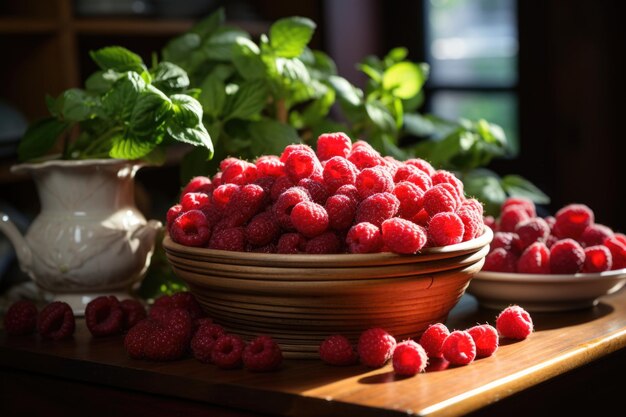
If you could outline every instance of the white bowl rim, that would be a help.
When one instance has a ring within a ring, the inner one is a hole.
[[[605,279],[619,279],[626,278],[626,268],[613,270],[596,273],[559,274],[539,274],[511,273],[491,271],[480,271],[475,275],[473,279],[489,281],[505,281],[539,283],[579,283]]]

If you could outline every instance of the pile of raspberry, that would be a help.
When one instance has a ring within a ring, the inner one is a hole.
[[[211,177],[199,176],[190,180],[182,190],[179,202],[168,209],[167,228],[172,239],[182,245],[222,250],[270,253],[307,253],[314,254],[391,252],[411,255],[426,247],[450,245],[473,239],[483,233],[483,206],[475,199],[465,197],[463,184],[452,172],[434,169],[426,160],[418,158],[400,161],[388,156],[383,156],[365,141],[352,142],[348,135],[339,132],[319,135],[315,149],[305,144],[289,144],[280,155],[264,155],[251,162],[232,157],[222,160],[217,173]]]
[[[495,232],[482,271],[490,271],[535,274],[562,274],[595,273],[626,268],[626,235],[614,231],[608,226],[595,222],[594,212],[586,204],[574,203],[566,205],[559,209],[554,216],[541,217],[536,214],[536,207],[532,201],[523,198],[509,197],[501,206],[499,218],[485,217],[484,222]]]

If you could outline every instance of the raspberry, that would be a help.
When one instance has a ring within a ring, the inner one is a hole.
[[[283,233],[279,238],[277,245],[276,252],[286,254],[293,254],[298,253],[304,251],[305,246],[307,241],[305,237],[299,233]]]
[[[430,220],[428,224],[428,230],[429,238],[435,246],[445,246],[460,243],[463,239],[464,233],[465,231],[463,222],[457,214],[452,212],[441,212],[434,215]]]
[[[277,177],[272,185],[270,192],[271,202],[275,202],[283,192],[292,187],[296,185],[290,180],[288,176],[284,175],[283,176]]]
[[[133,299],[125,299],[120,302],[120,306],[123,312],[122,331],[126,331],[135,326],[139,321],[143,320],[147,316],[147,312],[145,307],[140,301]]]
[[[404,180],[405,181],[410,182],[418,186],[421,190],[425,192],[433,186],[431,178],[427,174],[417,169],[408,175]]]
[[[585,260],[585,255],[584,250],[579,243],[572,239],[566,238],[567,239],[562,239],[553,244],[550,249],[550,269],[552,274],[574,274],[581,271]]]
[[[228,334],[221,336],[216,340],[211,353],[211,360],[219,369],[234,369],[242,366],[242,356],[245,345],[244,341],[239,336]]]
[[[340,253],[342,246],[341,241],[337,234],[333,232],[326,232],[312,238],[306,242],[305,249],[305,253],[312,254],[329,254]]]
[[[612,256],[610,251],[605,245],[596,245],[594,246],[589,246],[584,249],[585,255],[585,260],[582,268],[582,272],[587,273],[594,273],[612,270]]]
[[[357,168],[351,161],[339,156],[335,156],[326,161],[322,173],[324,182],[331,193],[335,191],[342,186],[347,185],[355,185],[358,172]]]
[[[361,222],[351,227],[347,234],[346,241],[349,253],[372,253],[379,252],[383,244],[383,239],[379,228],[371,223]]]
[[[464,197],[464,187],[462,181],[455,176],[452,172],[444,170],[437,170],[431,177],[432,182],[433,186],[441,184],[448,184],[452,185],[456,193],[458,201],[462,202]]]
[[[57,341],[69,338],[74,334],[75,328],[75,317],[71,308],[67,303],[60,301],[54,301],[44,307],[38,316],[37,329],[42,338],[49,339]]]
[[[490,250],[492,251],[498,248],[504,248],[505,250],[514,252],[516,254],[521,254],[522,250],[522,244],[519,237],[516,233],[508,232],[501,232],[499,231],[494,233],[494,236],[490,245]]]
[[[435,174],[435,170],[431,164],[425,160],[420,158],[412,158],[405,161],[405,164],[417,167],[418,168],[422,171],[431,176]]]
[[[279,157],[275,155],[265,155],[257,158],[254,163],[257,168],[257,173],[258,177],[262,177],[266,176],[273,177],[279,177],[285,174],[284,163],[280,161]]]
[[[476,346],[476,357],[479,358],[489,357],[498,349],[499,343],[499,338],[498,331],[492,326],[488,324],[483,324],[474,326],[467,330],[467,331],[471,336]]]
[[[290,144],[285,147],[278,159],[282,162],[285,163],[288,158],[293,152],[298,151],[306,152],[316,156],[314,150],[309,146],[305,144]]]
[[[322,167],[315,154],[304,150],[293,150],[284,162],[285,166],[285,172],[292,182],[296,183],[304,178],[313,178],[322,176]]]
[[[215,231],[211,237],[208,246],[211,249],[233,251],[245,251],[246,244],[245,235],[245,229],[242,227],[228,227],[223,229]]]
[[[420,226],[410,221],[398,217],[394,217],[383,222],[381,227],[383,243],[394,253],[405,254],[413,254],[420,250],[426,244],[427,238],[426,230]]]
[[[145,319],[140,321],[130,329],[124,338],[124,348],[132,359],[144,359],[144,348],[146,341],[156,327],[156,321],[149,319]]]
[[[368,222],[380,227],[383,221],[395,216],[399,208],[400,204],[399,200],[391,193],[378,193],[372,195],[365,199],[358,205],[355,217],[355,223]]]
[[[304,188],[295,186],[286,190],[281,194],[273,205],[272,208],[275,218],[281,227],[286,230],[295,230],[290,215],[292,210],[299,202],[310,201],[310,197],[308,193]]]
[[[183,213],[175,219],[170,229],[171,238],[176,242],[183,245],[196,247],[203,246],[209,241],[210,233],[206,217],[202,211],[198,210],[191,210]]]
[[[443,342],[450,334],[450,330],[442,323],[434,323],[427,327],[420,337],[419,343],[424,349],[429,358],[439,358],[443,357],[443,353],[441,349],[443,346]]]
[[[332,335],[326,338],[320,345],[318,350],[320,358],[324,363],[335,366],[345,366],[354,364],[358,361],[358,356],[353,346],[347,337],[338,334],[336,335]]]
[[[497,225],[496,220],[493,216],[489,215],[486,216],[485,215],[483,220],[486,226],[491,228],[493,232],[497,232]]]
[[[246,184],[234,192],[224,209],[226,216],[232,219],[231,226],[240,226],[248,222],[254,215],[258,213],[265,203],[267,196],[261,186],[254,184]]]
[[[545,242],[550,233],[550,228],[543,218],[534,217],[522,221],[516,225],[515,232],[519,237],[522,247],[526,248],[535,242]]]
[[[498,230],[504,232],[514,232],[517,225],[522,222],[529,219],[530,217],[525,209],[520,205],[511,205],[503,209],[498,220]]]
[[[182,207],[182,211],[185,212],[191,210],[203,210],[210,206],[211,202],[210,197],[206,194],[202,192],[191,192],[183,195],[180,200],[180,203]]]
[[[166,220],[167,230],[170,231],[172,225],[176,218],[183,212],[182,205],[180,204],[175,204],[169,208],[166,214]]]
[[[343,195],[347,196],[353,201],[356,203],[360,202],[360,200],[358,192],[355,185],[351,184],[347,184],[338,188],[335,192],[336,195]]]
[[[311,201],[303,201],[294,206],[290,214],[291,221],[296,230],[306,237],[313,237],[319,235],[328,229],[329,221],[328,214],[323,206],[320,205]]]
[[[155,300],[150,310],[149,315],[152,319],[163,320],[169,313],[172,309],[182,309],[188,312],[192,321],[194,321],[205,316],[205,314],[201,306],[193,294],[188,291],[180,291],[171,295],[162,295]]]
[[[529,217],[536,217],[536,208],[535,203],[531,200],[527,198],[521,197],[508,197],[501,205],[501,212],[511,206],[518,206],[518,210],[519,209],[523,210]]]
[[[345,195],[340,194],[336,194],[329,197],[326,201],[325,206],[324,206],[328,214],[329,223],[329,227],[335,230],[340,231],[348,230],[353,224],[356,213],[357,203]]]
[[[266,202],[271,200],[271,191],[276,180],[276,177],[266,176],[261,176],[263,177],[259,177],[252,183],[261,187],[265,193],[266,198]]]
[[[245,236],[248,243],[252,245],[259,246],[267,245],[278,237],[280,233],[280,227],[273,214],[271,211],[265,211],[254,216],[245,227]]]
[[[542,242],[535,242],[525,249],[517,261],[517,267],[516,272],[524,274],[550,274],[550,249]]]
[[[191,350],[194,357],[198,360],[205,363],[211,363],[211,354],[216,341],[222,336],[226,334],[226,332],[222,326],[213,323],[201,324],[191,339]]]
[[[361,170],[379,165],[383,165],[384,163],[382,158],[380,154],[372,148],[369,144],[365,145],[358,145],[354,144],[348,158],[348,160],[356,166],[358,170]]]
[[[239,158],[233,157],[228,157],[220,161],[219,166],[219,170],[223,172],[230,164],[239,162],[240,160]]]
[[[269,336],[265,335],[261,335],[249,342],[243,349],[242,358],[244,368],[250,371],[257,372],[265,372],[277,370],[283,359],[282,351],[279,345]]]
[[[243,185],[251,183],[256,179],[258,175],[256,166],[249,162],[242,160],[236,159],[223,169],[222,170],[222,184],[232,184]]]
[[[561,208],[555,215],[556,220],[553,233],[560,238],[571,238],[577,240],[588,226],[594,223],[594,213],[589,207],[583,204],[570,204]]]
[[[117,334],[121,332],[124,320],[124,314],[119,301],[115,296],[99,296],[90,301],[86,306],[85,311],[85,319],[87,327],[94,337],[102,337]]]
[[[400,164],[396,170],[393,177],[395,184],[406,180],[407,177],[413,173],[420,170],[419,168],[413,165],[405,164]],[[431,177],[427,174],[428,178]]]
[[[219,208],[225,208],[228,203],[234,194],[240,189],[240,185],[229,183],[227,184],[223,184],[215,188],[212,195],[214,204]]]
[[[484,224],[482,212],[482,204],[474,199],[469,199],[463,203],[457,210],[456,213],[463,223],[464,227],[463,241],[467,241],[478,237],[483,232]]]
[[[170,310],[158,320],[148,318],[141,322],[130,330],[126,335],[126,339],[130,338],[129,345],[139,345],[140,354],[132,357],[144,358],[155,361],[170,361],[182,358],[188,350],[192,332],[192,321],[190,315],[185,309],[175,308]],[[137,326],[139,326],[145,321],[150,321],[154,323],[147,325],[147,330],[141,329],[138,336],[133,332]],[[141,340],[137,341],[132,339],[139,336]]]
[[[316,147],[316,153],[320,161],[324,161],[336,156],[347,158],[352,148],[352,141],[344,132],[336,132],[334,133],[326,133],[318,136]]]
[[[18,300],[10,305],[4,317],[4,329],[8,335],[26,335],[31,334],[35,331],[37,324],[38,311],[36,305],[31,300]]]
[[[595,223],[586,227],[578,239],[579,243],[585,247],[600,245],[604,244],[604,241],[608,238],[614,236],[613,230],[605,225]]]
[[[406,219],[410,219],[416,215],[422,208],[422,201],[421,201],[424,191],[412,182],[406,181],[402,181],[395,184],[393,191],[393,194],[396,196],[400,203],[398,211],[399,216]]]
[[[476,345],[470,333],[466,331],[454,330],[444,341],[442,347],[443,358],[451,364],[460,366],[467,365],[473,361],[476,357]]]
[[[213,192],[214,186],[210,178],[206,176],[197,176],[190,179],[181,192],[181,196],[191,192],[201,192],[209,195]]]
[[[379,166],[370,168],[366,168],[359,172],[356,179],[355,185],[359,193],[360,199],[364,199],[376,193],[388,192],[392,192],[394,187],[394,181],[392,176],[383,168]]]
[[[402,376],[412,376],[425,371],[428,361],[428,357],[423,347],[414,341],[412,340],[406,340],[397,344],[393,352],[392,361],[393,368],[395,373]]]
[[[608,238],[604,241],[604,245],[610,250],[612,258],[612,270],[626,268],[626,243],[623,242],[617,234],[615,236]]]
[[[500,336],[506,338],[520,340],[526,339],[533,331],[533,322],[531,317],[528,312],[518,305],[511,305],[502,310],[496,319],[496,328]]]
[[[516,268],[518,259],[517,255],[513,252],[501,247],[490,251],[488,255],[485,257],[485,261],[482,270],[486,271],[503,272],[516,272]]]
[[[370,368],[378,368],[383,366],[392,356],[396,345],[396,341],[394,337],[390,335],[387,331],[381,328],[371,328],[361,333],[357,346],[357,350],[359,357],[361,363]]]
[[[324,205],[326,201],[329,196],[329,192],[326,186],[322,182],[309,178],[305,178],[300,180],[297,185],[303,188],[308,192],[311,197],[312,201],[313,201],[319,204]]]
[[[436,185],[426,191],[422,198],[423,207],[429,215],[431,217],[441,212],[454,212],[457,207],[456,199],[446,188],[441,185]]]

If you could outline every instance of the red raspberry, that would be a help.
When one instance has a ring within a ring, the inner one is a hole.
[[[241,367],[243,363],[242,358],[243,351],[245,347],[245,342],[238,336],[229,334],[225,334],[217,339],[213,347],[211,354],[211,360],[219,369],[233,369]]]
[[[428,230],[429,238],[435,246],[445,246],[460,243],[463,239],[464,233],[465,231],[463,222],[457,214],[452,212],[441,212],[434,215],[430,220],[428,224]]]
[[[36,305],[31,300],[18,300],[10,305],[4,317],[4,328],[7,334],[12,335],[26,335],[31,334],[35,331],[37,324],[38,311]]]
[[[586,227],[578,239],[579,243],[585,247],[600,245],[604,244],[604,241],[608,238],[614,236],[613,230],[605,225],[595,223]]]
[[[260,211],[268,199],[266,194],[261,186],[254,184],[247,184],[240,187],[231,197],[225,208],[226,217],[227,216],[234,220],[231,224],[234,226],[239,226],[243,225],[251,219],[256,214]]]
[[[361,222],[351,227],[347,234],[346,241],[349,253],[372,253],[379,252],[383,244],[383,239],[379,228],[371,223]]]
[[[223,229],[215,231],[211,237],[208,246],[211,249],[233,251],[245,251],[246,244],[245,235],[245,229],[242,227],[228,227]]]
[[[492,251],[498,248],[504,248],[505,250],[514,252],[516,254],[520,254],[523,250],[521,241],[516,233],[508,232],[502,232],[498,231],[494,233],[494,236],[490,245],[490,250]]]
[[[227,157],[220,161],[219,166],[219,170],[223,172],[230,164],[239,162],[241,161],[239,158],[235,157]]]
[[[271,202],[275,202],[283,192],[292,187],[296,185],[290,180],[288,176],[284,175],[283,176],[277,177],[272,185],[270,192]]]
[[[341,240],[336,233],[332,232],[326,232],[312,238],[306,242],[305,249],[305,253],[312,254],[329,254],[340,253],[342,248]]]
[[[518,259],[517,255],[513,252],[501,247],[490,251],[488,255],[485,257],[485,261],[482,270],[486,271],[503,272],[516,272],[516,268]]]
[[[452,172],[445,170],[440,169],[435,172],[431,177],[432,182],[433,186],[440,184],[451,184],[456,192],[458,202],[462,202],[464,198],[464,187],[462,181],[455,176]]]
[[[365,199],[358,205],[355,217],[355,223],[368,222],[380,227],[384,220],[394,217],[399,209],[400,203],[398,199],[391,193],[377,193]]]
[[[520,340],[526,339],[533,331],[533,322],[529,313],[521,307],[517,305],[512,305],[506,308],[496,317],[496,328],[500,336],[506,338]]]
[[[310,197],[308,193],[304,188],[295,186],[297,187],[292,187],[286,190],[281,194],[273,205],[272,208],[275,218],[281,227],[286,230],[295,230],[290,216],[292,209],[299,203],[305,201],[310,201]]]
[[[535,242],[545,242],[550,233],[550,228],[543,218],[534,217],[522,221],[516,225],[515,232],[519,237],[523,248],[526,248]]]
[[[168,310],[168,313],[157,320],[148,318],[139,323],[128,332],[125,339],[125,345],[131,357],[140,358],[156,361],[170,361],[182,358],[188,350],[192,332],[192,321],[190,315],[185,309],[174,309]],[[149,321],[153,324],[142,325],[143,321]],[[138,326],[143,326],[135,333],[134,331]],[[127,344],[126,339],[130,339]]]
[[[431,178],[425,173],[418,169],[408,175],[404,180],[405,181],[410,182],[418,186],[421,190],[425,192],[433,186]]]
[[[446,188],[441,185],[436,185],[426,191],[422,198],[422,203],[424,208],[429,215],[431,217],[441,212],[454,212],[457,207],[457,202],[455,197]]]
[[[336,335],[332,335],[328,337],[320,344],[318,352],[321,359],[324,363],[335,366],[345,366],[354,364],[358,361],[358,356],[353,346],[347,337],[338,334]]]
[[[306,237],[313,237],[319,235],[328,229],[329,221],[328,214],[323,206],[320,205],[311,201],[303,201],[294,206],[290,214],[291,221],[296,230]]]
[[[225,208],[228,203],[234,194],[240,189],[240,185],[229,183],[227,184],[223,184],[215,188],[212,195],[214,204],[219,208]]]
[[[489,215],[483,217],[485,218],[483,219],[486,226],[491,228],[494,233],[497,232],[497,225],[496,220],[493,216]]]
[[[358,173],[355,184],[359,193],[360,199],[364,199],[376,193],[388,192],[392,192],[394,187],[394,181],[392,176],[383,168],[379,166],[370,168],[366,168]]]
[[[526,248],[518,260],[517,265],[516,272],[520,273],[537,274],[551,274],[550,259],[550,249],[542,242],[535,242]]]
[[[483,324],[474,326],[467,330],[467,331],[471,336],[476,346],[476,357],[479,358],[489,357],[495,353],[499,345],[499,337],[497,329],[488,324]]]
[[[394,174],[393,178],[395,183],[398,183],[404,181],[413,173],[417,171],[421,171],[419,168],[413,165],[405,164],[400,164],[397,168]],[[431,177],[427,174],[428,178]],[[432,186],[432,180],[431,183]]]
[[[250,371],[257,372],[265,372],[277,370],[282,362],[283,358],[282,351],[279,345],[269,336],[265,335],[261,335],[249,342],[243,349],[242,358],[244,368]]]
[[[188,312],[192,321],[205,317],[205,314],[200,304],[192,293],[188,291],[180,291],[170,295],[160,295],[154,302],[149,313],[150,318],[162,321],[169,313],[172,309],[182,309]]]
[[[356,166],[358,170],[362,170],[366,168],[373,167],[379,165],[383,165],[384,161],[380,154],[376,151],[368,144],[361,146],[362,145],[353,146],[351,151],[347,159]]]
[[[206,176],[197,176],[190,179],[181,192],[181,196],[191,192],[201,192],[206,194],[211,195],[214,187],[210,178]]]
[[[280,227],[273,214],[271,211],[265,211],[254,216],[245,227],[245,236],[248,243],[255,246],[261,246],[269,244],[279,236],[280,232]]]
[[[86,306],[85,311],[85,319],[87,327],[94,337],[103,337],[117,334],[121,332],[124,320],[124,314],[119,301],[115,296],[99,296],[90,301]]]
[[[413,183],[408,181],[402,181],[395,184],[393,191],[393,193],[398,199],[400,203],[398,214],[401,218],[409,219],[413,218],[422,208],[422,198],[424,194],[423,190]]]
[[[527,198],[521,197],[509,197],[501,204],[501,212],[511,206],[518,206],[518,208],[523,210],[529,217],[536,217],[536,208],[535,203],[531,200]]]
[[[120,302],[120,306],[123,312],[122,331],[126,331],[133,327],[140,321],[147,317],[147,312],[145,307],[140,301],[133,299],[125,299]]]
[[[443,358],[453,365],[464,366],[472,362],[476,357],[476,345],[470,333],[466,331],[455,330],[445,339],[442,348]]]
[[[482,204],[473,198],[463,202],[456,212],[463,223],[464,227],[464,234],[462,240],[467,241],[476,238],[482,234],[484,228],[484,224],[482,212]]]
[[[264,191],[266,195],[266,200],[269,202],[271,199],[271,191],[277,177],[273,177],[265,175],[257,178],[252,184],[254,184],[260,186]]]
[[[129,330],[124,339],[124,345],[125,349],[131,358],[136,359],[144,359],[144,348],[146,341],[156,327],[157,323],[155,320],[145,319],[139,322]]]
[[[397,375],[406,376],[412,376],[425,371],[428,361],[428,357],[423,347],[414,341],[412,340],[406,340],[397,344],[394,350],[392,358],[392,363],[394,371]]]
[[[436,323],[428,326],[428,327],[420,337],[419,344],[423,347],[429,358],[442,358],[443,354],[442,349],[444,340],[449,336],[450,332],[448,328],[442,323]]]
[[[254,163],[257,168],[257,173],[258,177],[262,177],[266,176],[273,177],[279,177],[285,174],[284,163],[280,161],[279,157],[275,155],[264,155],[257,158]]]
[[[350,199],[356,203],[360,202],[360,200],[358,192],[355,185],[351,184],[347,184],[340,187],[335,191],[335,195],[345,195],[349,197]]]
[[[210,235],[210,231],[205,214],[199,210],[191,210],[183,213],[174,220],[170,229],[170,233],[172,240],[183,245],[196,247],[203,246],[209,241]]]
[[[176,218],[183,212],[182,205],[180,204],[175,204],[169,208],[166,214],[166,220],[167,230],[170,231],[172,225]]]
[[[605,245],[597,245],[593,246],[589,246],[584,249],[585,255],[585,261],[582,268],[582,272],[587,273],[594,273],[608,271],[612,269],[612,256],[610,251]]]
[[[325,184],[331,193],[335,191],[342,186],[347,185],[355,185],[358,172],[357,167],[350,161],[340,156],[336,156],[327,160],[323,168],[323,179]]]
[[[517,225],[522,222],[529,219],[530,217],[524,207],[520,205],[510,205],[503,209],[498,220],[498,230],[504,232],[514,232]]]
[[[194,357],[198,360],[205,363],[210,363],[212,351],[217,340],[220,337],[226,334],[226,332],[222,326],[212,323],[208,323],[206,324],[201,324],[191,339],[191,350]]]
[[[311,197],[312,201],[313,201],[323,206],[329,196],[329,192],[327,187],[322,182],[309,178],[305,178],[300,180],[297,185],[303,188],[308,192]]]
[[[623,242],[617,234],[615,236],[608,238],[604,241],[604,245],[610,250],[612,258],[612,270],[626,268],[626,243]]]
[[[69,338],[74,334],[75,328],[75,317],[71,308],[67,303],[60,301],[54,301],[45,306],[39,314],[37,325],[37,329],[42,338],[49,339],[57,341]]]
[[[422,249],[426,243],[427,239],[427,233],[425,229],[409,220],[407,220],[397,217],[383,221],[381,228],[383,242],[390,251],[401,254],[413,254]]]
[[[316,153],[320,161],[324,161],[336,156],[347,158],[352,148],[352,141],[344,132],[336,132],[334,133],[326,133],[318,136],[316,149]]]
[[[292,254],[299,253],[304,251],[307,240],[302,234],[298,233],[283,233],[279,238],[277,245],[276,252],[284,254]]]
[[[286,146],[283,150],[279,158],[281,162],[285,163],[288,158],[293,152],[297,151],[301,151],[309,153],[316,156],[314,151],[309,145],[297,143],[295,144],[291,144]]]
[[[396,345],[396,341],[394,337],[390,335],[387,331],[381,328],[371,328],[361,333],[357,346],[357,350],[359,357],[361,363],[370,368],[378,368],[383,366],[392,356]]]
[[[180,200],[180,203],[182,207],[182,211],[185,212],[191,210],[203,210],[207,208],[211,205],[211,201],[210,197],[206,193],[200,192],[191,192],[183,195]]]
[[[405,164],[417,167],[418,168],[430,176],[431,176],[435,174],[435,170],[431,164],[425,160],[420,158],[412,158],[405,161]]]
[[[566,238],[558,241],[551,246],[550,251],[550,269],[552,274],[574,274],[581,271],[585,260],[585,255],[584,250],[580,244],[574,240],[569,238]]]
[[[257,168],[254,164],[243,160],[236,159],[229,164],[226,168],[222,170],[222,174],[221,178],[222,184],[226,184],[230,183],[240,185],[250,184],[258,177]]]
[[[569,238],[577,240],[588,226],[594,223],[594,213],[589,207],[583,204],[569,204],[558,210],[555,216],[556,220],[553,233],[560,238]]]
[[[329,227],[335,230],[340,231],[348,230],[353,224],[356,213],[357,203],[345,195],[340,194],[336,194],[329,197],[326,201],[325,206],[324,206],[328,214],[329,222]]]
[[[285,170],[287,175],[291,180],[292,182],[297,183],[304,178],[314,178],[322,176],[322,167],[315,154],[304,150],[293,150],[285,161]]]
[[[413,217],[410,220],[419,225],[426,228],[428,225],[429,220],[430,222],[430,217],[427,212],[423,209],[422,209]]]

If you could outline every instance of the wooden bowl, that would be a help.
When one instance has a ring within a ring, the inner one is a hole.
[[[382,327],[399,340],[418,336],[432,323],[443,322],[464,293],[472,277],[482,268],[493,234],[490,228],[485,228],[484,234],[473,240],[450,246],[425,249],[415,255],[400,255],[391,253],[314,255],[300,254],[289,255],[223,251],[183,246],[165,236],[163,243],[167,258],[175,274],[186,282],[209,316],[229,331],[248,340],[260,334],[270,335],[279,343],[286,357],[315,358],[320,343],[331,334],[344,334],[355,342],[362,331],[372,327]]]

